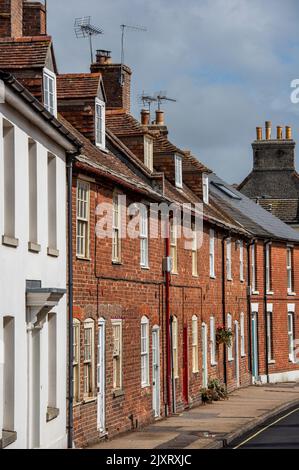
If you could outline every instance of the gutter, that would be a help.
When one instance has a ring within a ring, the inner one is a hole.
[[[170,316],[170,273],[169,269],[165,269],[165,312],[166,316],[165,320],[166,338],[166,399],[166,415],[170,414],[171,398],[171,376],[172,378],[172,392],[174,392],[173,375],[172,344],[172,332]],[[169,220],[167,223],[167,236],[165,240],[165,253],[166,259],[170,259],[170,248],[169,225]],[[174,402],[174,393],[173,396],[173,408],[175,407]]]
[[[270,382],[269,375],[268,351],[269,347],[268,340],[268,331],[267,310],[267,289],[266,276],[267,278],[266,271],[267,270],[266,263],[266,251],[268,243],[272,240],[265,240],[264,243],[263,251],[264,257],[263,269],[264,273],[264,305],[264,320],[265,342],[265,370],[268,384]]]
[[[222,318],[223,326],[227,325],[226,324],[226,273],[225,252],[225,242],[229,237],[230,239],[230,233],[229,235],[225,235],[222,239]],[[224,379],[224,383],[227,387],[227,353],[225,343],[223,346],[223,367]]]
[[[250,256],[250,248],[255,242],[254,238],[246,245],[247,251],[247,315],[248,329],[247,327],[248,333],[248,364],[250,373],[252,374],[252,351],[251,330],[251,283]]]

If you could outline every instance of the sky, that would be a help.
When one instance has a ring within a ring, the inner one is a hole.
[[[299,79],[299,2],[295,0],[159,0],[48,0],[48,31],[53,37],[59,73],[89,71],[90,53],[87,39],[76,39],[73,26],[76,17],[91,16],[93,24],[101,28],[105,34],[94,38],[94,49],[111,49],[113,61],[120,62],[121,24],[145,26],[146,32],[127,32],[125,39],[125,63],[132,68],[132,114],[137,118],[142,107],[140,97],[144,91],[151,94],[161,90],[166,91],[168,96],[177,99],[176,103],[166,103],[163,107],[170,140],[182,149],[190,150],[201,161],[230,183],[240,183],[252,168],[252,153],[251,144],[256,135],[255,126],[263,126],[266,120],[272,120],[274,137],[277,125],[292,125],[294,138],[299,143],[299,104],[293,104],[290,99],[292,80]]]

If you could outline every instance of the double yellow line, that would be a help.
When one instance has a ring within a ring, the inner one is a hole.
[[[296,412],[299,411],[299,408],[297,408],[295,409],[283,416],[278,419],[267,426],[263,428],[248,438],[238,445],[233,448],[233,449],[237,449],[241,447],[253,439],[260,434],[279,422],[284,419]]]

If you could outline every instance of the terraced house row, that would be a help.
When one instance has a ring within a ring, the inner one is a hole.
[[[0,433],[2,447],[13,448],[83,446],[135,429],[179,411],[201,404],[201,392],[213,377],[223,381],[229,391],[252,384],[299,379],[299,369],[296,359],[296,340],[299,336],[298,283],[299,234],[217,176],[190,152],[180,149],[170,141],[162,110],[157,110],[154,120],[145,109],[138,120],[131,115],[131,68],[112,62],[110,52],[99,50],[89,73],[58,74],[52,40],[46,33],[45,8],[40,2],[0,1],[0,77],[7,97],[0,106],[0,141],[1,260],[0,335],[4,343],[0,383]],[[184,219],[175,212],[187,206],[191,222],[188,234],[184,229]],[[289,133],[282,141],[293,159],[295,145]],[[232,332],[232,341],[229,346],[219,341],[219,332]],[[196,231],[198,206],[202,212],[202,226]],[[163,219],[160,207],[176,207]],[[135,237],[124,234],[135,223]],[[153,228],[159,236],[152,236]]]

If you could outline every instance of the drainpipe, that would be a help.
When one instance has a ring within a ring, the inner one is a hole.
[[[226,324],[226,273],[225,252],[225,242],[229,237],[230,239],[230,235],[225,235],[222,239],[222,316],[223,326],[227,325]],[[224,379],[224,383],[227,387],[227,354],[226,347],[227,346],[223,345],[223,357]]]
[[[165,301],[166,321],[165,325],[166,329],[166,394],[167,392],[166,414],[170,414],[171,400],[171,374],[172,364],[171,356],[172,358],[171,349],[171,343],[170,312],[170,266],[166,266],[165,271]],[[170,260],[170,247],[169,226],[169,222],[167,222],[167,235],[165,241],[165,250],[166,260]]]
[[[68,308],[68,381],[68,407],[67,438],[67,444],[68,448],[73,448],[73,248],[72,244],[73,240],[72,207],[72,182],[73,164],[75,157],[78,153],[69,153],[67,155],[67,190],[68,198],[67,196],[68,212]]]
[[[264,321],[265,328],[264,326],[265,336],[265,370],[267,379],[267,383],[269,383],[269,373],[268,354],[269,345],[268,342],[268,332],[267,311],[267,285],[266,280],[267,276],[266,273],[267,269],[266,264],[266,254],[267,244],[271,241],[269,240],[265,240],[264,243],[264,261],[263,265],[264,273]]]
[[[251,328],[251,280],[250,259],[250,247],[256,242],[253,238],[248,244],[247,242],[247,310],[248,332],[248,360],[249,370],[252,374],[252,355]]]

